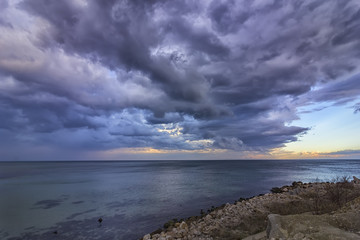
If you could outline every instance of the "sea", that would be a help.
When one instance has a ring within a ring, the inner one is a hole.
[[[240,198],[246,198],[270,192],[271,188],[290,184],[294,181],[310,182],[329,181],[346,176],[360,176],[360,160],[242,160],[234,161],[218,160],[216,161],[90,161],[38,162],[0,162],[0,239],[6,240],[47,239],[82,239],[86,240],[105,239],[136,240],[149,233],[162,227],[164,223],[172,219],[180,219],[198,215],[202,211],[227,203],[233,203]]]

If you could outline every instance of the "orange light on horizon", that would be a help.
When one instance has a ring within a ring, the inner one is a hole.
[[[190,150],[184,150],[164,149],[159,149],[148,147],[140,148],[142,147],[139,147],[135,148],[121,148],[113,149],[105,151],[105,153],[109,155],[124,154],[161,154],[182,153],[222,153],[227,151],[228,150],[222,149],[213,149],[209,148]]]

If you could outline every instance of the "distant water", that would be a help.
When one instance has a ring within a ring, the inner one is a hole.
[[[199,214],[201,209],[207,209],[227,202],[232,203],[240,197],[248,197],[262,193],[267,193],[272,187],[290,184],[294,181],[310,182],[331,180],[337,176],[360,176],[360,160],[304,160],[274,161],[270,160],[252,161],[242,161],[132,161],[102,162],[0,162],[0,239],[12,240],[19,239],[85,239],[89,240],[98,239],[138,239],[147,233],[155,230],[160,227],[167,221],[174,218],[183,218]],[[97,221],[100,216],[103,220],[101,226]]]

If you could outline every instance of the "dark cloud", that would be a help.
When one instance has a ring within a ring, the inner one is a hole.
[[[310,97],[312,101],[323,102],[333,102],[337,104],[344,104],[344,103],[356,100],[360,93],[360,73],[350,77],[346,79],[334,82],[327,85],[321,88],[310,93],[308,97]]]
[[[184,121],[184,117],[182,114],[176,113],[170,112],[172,113],[167,113],[162,117],[157,117],[153,115],[150,116],[146,119],[148,123],[153,124],[163,124],[178,123]]]
[[[0,27],[2,32],[0,39],[0,130],[11,134],[12,144],[29,143],[66,149],[97,150],[106,150],[118,148],[143,147],[190,150],[208,148],[232,149],[238,151],[267,151],[296,140],[298,135],[305,134],[308,128],[288,125],[297,117],[297,108],[315,102],[334,102],[338,104],[356,100],[359,95],[359,35],[360,7],[357,1],[260,1],[133,1],[127,0],[89,1],[83,0],[69,1],[22,0],[18,3],[14,1],[1,1]]]
[[[343,151],[339,151],[328,153],[330,155],[343,155],[345,156],[358,155],[360,154],[360,150],[341,150]]]
[[[209,16],[213,27],[216,31],[220,33],[227,34],[237,31],[246,20],[250,17],[250,13],[246,11],[233,11],[234,6],[234,2],[230,1],[229,2],[213,1],[209,8]]]

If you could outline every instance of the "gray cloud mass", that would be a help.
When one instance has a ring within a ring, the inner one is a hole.
[[[317,102],[333,102],[340,104],[355,100],[360,94],[360,5],[358,1],[317,0],[309,1],[245,1],[170,1],[160,0],[142,1],[110,0],[102,1],[72,0],[57,1],[39,0],[9,0],[0,2],[0,139],[2,156],[10,157],[8,145],[61,149],[72,151],[101,151],[121,148],[144,147],[173,150],[197,150],[208,148],[266,152],[296,140],[299,135],[305,134],[308,128],[288,125],[298,118],[298,107]]]

